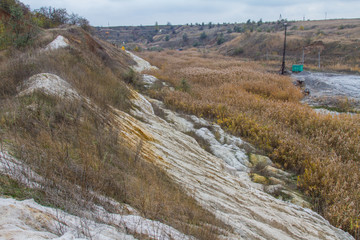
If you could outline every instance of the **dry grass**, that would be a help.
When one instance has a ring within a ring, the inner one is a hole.
[[[161,70],[151,73],[174,86],[178,86],[184,78],[189,86],[189,91],[172,91],[168,89],[154,90],[148,92],[154,97],[158,97],[171,107],[194,114],[212,119],[231,132],[242,137],[255,144],[262,149],[275,161],[282,164],[286,168],[294,171],[299,174],[298,186],[309,196],[313,199],[314,208],[329,220],[334,225],[352,233],[356,238],[360,240],[360,146],[360,122],[359,116],[339,115],[340,116],[319,115],[310,108],[299,103],[302,96],[299,89],[293,86],[290,78],[267,73],[262,65],[252,62],[245,62],[209,53],[204,57],[201,53],[194,51],[178,52],[170,51],[159,53],[144,53],[142,55]]]
[[[123,81],[121,81],[128,70],[126,66],[127,62],[132,62],[124,53],[122,57],[125,59],[121,62],[117,60],[122,56],[111,56],[108,50],[93,39],[84,31],[79,29],[71,28],[69,31],[65,30],[52,31],[45,35],[53,35],[50,41],[60,34],[67,36],[72,43],[72,47],[65,49],[61,49],[49,52],[39,52],[38,45],[44,45],[37,41],[34,47],[29,46],[27,52],[21,52],[15,49],[8,50],[7,56],[2,59],[0,71],[2,76],[0,97],[4,97],[11,96],[17,93],[16,89],[20,83],[27,79],[34,74],[46,72],[55,74],[65,79],[82,94],[91,99],[104,108],[108,103],[120,109],[125,110],[130,106],[127,97],[128,91]],[[46,41],[50,37],[43,37]]]
[[[129,152],[125,147],[116,130],[81,102],[68,102],[38,93],[17,99],[6,109],[2,108],[2,112],[7,113],[1,116],[3,129],[7,133],[0,136],[12,142],[17,158],[23,160],[34,170],[46,179],[46,183],[42,187],[45,194],[43,202],[63,208],[72,213],[78,214],[78,208],[84,208],[91,209],[93,196],[88,191],[93,191],[111,197],[120,202],[127,203],[137,209],[144,217],[160,221],[168,224],[187,234],[193,235],[201,239],[215,239],[218,232],[214,226],[226,227],[211,214],[199,207],[194,199],[190,197],[178,186],[161,170],[137,157],[136,153]],[[76,186],[80,186],[80,191]]]
[[[109,123],[107,107],[109,105],[125,111],[129,108],[128,89],[123,81],[128,75],[127,64],[132,62],[123,53],[108,45],[97,42],[81,30],[71,29],[69,31],[57,30],[72,41],[72,47],[47,53],[39,53],[30,48],[27,53],[5,54],[2,60],[1,71],[3,78],[1,91],[0,118],[0,143],[5,141],[12,146],[12,152],[46,180],[41,190],[42,200],[48,204],[62,208],[72,213],[79,214],[79,209],[91,209],[95,201],[91,191],[105,195],[123,203],[127,203],[137,209],[144,217],[160,221],[170,225],[182,232],[203,239],[217,239],[222,230],[228,228],[225,224],[218,220],[210,213],[202,208],[161,170],[155,166],[142,160],[136,152],[130,152],[116,130]],[[76,90],[101,107],[101,112],[96,112],[86,103],[79,101],[68,101],[36,92],[28,96],[16,97],[16,87],[25,79],[36,73],[48,72],[57,74],[72,84]],[[60,33],[55,31],[54,36]]]

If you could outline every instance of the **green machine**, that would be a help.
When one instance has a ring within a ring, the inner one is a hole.
[[[292,72],[302,72],[303,70],[303,65],[292,65]]]

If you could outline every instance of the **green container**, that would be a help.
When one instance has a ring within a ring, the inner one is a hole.
[[[303,70],[303,65],[292,65],[292,72],[302,72]]]

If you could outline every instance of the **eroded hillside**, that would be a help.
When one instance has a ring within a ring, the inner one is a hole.
[[[34,198],[37,202],[64,210],[68,213],[79,216],[73,226],[72,223],[58,226],[64,231],[51,232],[58,236],[66,235],[66,229],[70,228],[71,236],[77,235],[89,238],[102,235],[94,230],[86,231],[87,225],[80,222],[87,219],[91,222],[114,225],[118,232],[125,232],[141,238],[148,236],[162,239],[157,223],[139,217],[160,221],[173,226],[181,231],[199,238],[208,239],[215,238],[226,225],[214,217],[211,213],[199,206],[193,198],[185,194],[183,189],[169,178],[163,170],[139,157],[137,152],[128,148],[124,139],[118,135],[119,127],[114,127],[110,115],[112,109],[127,112],[131,109],[131,91],[125,82],[131,82],[137,75],[128,66],[136,64],[128,54],[94,38],[79,27],[46,30],[39,35],[35,45],[12,55],[2,62],[1,146],[4,156],[13,156],[2,158],[3,168],[1,194],[21,199]],[[125,215],[136,215],[129,220],[130,227],[117,220]],[[151,232],[141,227],[144,221],[153,226]],[[13,237],[26,236],[29,232],[21,233],[13,232]],[[10,234],[10,228],[4,230],[3,234]],[[170,238],[174,238],[173,234],[165,233]],[[53,225],[52,220],[44,225]],[[54,217],[58,222],[62,219]],[[122,234],[115,237],[121,239]],[[134,207],[127,210],[129,205]],[[82,226],[74,229],[75,225]],[[8,177],[15,178],[15,182]]]
[[[133,90],[132,84],[139,88],[143,86],[156,87],[158,80],[149,75],[142,76],[133,71],[152,67],[147,62],[107,43],[96,39],[78,27],[47,30],[40,34],[35,44],[21,52],[16,51],[11,56],[4,54],[1,63],[2,86],[1,97],[1,196],[1,222],[8,227],[1,230],[0,235],[4,237],[25,238],[31,237],[47,238],[145,239],[353,239],[350,235],[330,225],[324,218],[308,209],[275,198],[263,191],[264,187],[250,180],[250,164],[245,147],[255,148],[238,138],[225,133],[219,126],[195,116],[180,115],[167,109],[161,102],[145,97]],[[184,84],[179,90],[162,83],[167,89],[181,92],[187,88]],[[8,198],[13,197],[20,200],[34,198],[37,204],[30,200],[20,201]],[[41,222],[40,226],[29,219]]]

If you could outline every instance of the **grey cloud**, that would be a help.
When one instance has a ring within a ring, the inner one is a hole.
[[[360,1],[356,0],[270,0],[266,1],[262,0],[188,0],[179,1],[157,0],[93,0],[23,0],[24,3],[29,4],[33,9],[42,6],[50,6],[67,8],[69,12],[77,13],[89,19],[91,24],[96,25],[106,25],[109,23],[112,25],[145,25],[154,24],[156,20],[161,24],[166,24],[168,21],[174,24],[179,24],[201,22],[242,22],[248,19],[257,20],[261,18],[265,21],[273,21],[278,19],[280,14],[285,18],[292,20],[298,20],[302,19],[304,15],[308,18],[313,19],[319,19],[324,18],[324,13],[327,12],[329,18],[335,18],[358,17],[357,9],[360,9]]]

